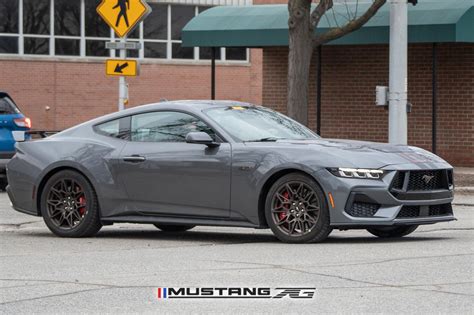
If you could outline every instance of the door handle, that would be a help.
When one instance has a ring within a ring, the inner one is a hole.
[[[143,162],[147,159],[144,156],[134,155],[130,156],[123,157],[123,161],[133,163],[138,163]]]

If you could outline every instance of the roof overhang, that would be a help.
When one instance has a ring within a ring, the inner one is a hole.
[[[253,47],[288,46],[288,5],[254,5],[252,6],[218,6],[205,11],[194,18],[185,26],[182,32],[183,47]],[[408,18],[409,23],[408,32],[408,39],[410,43],[474,42],[474,0],[458,0],[454,1],[438,0],[420,0],[416,6],[409,5]],[[328,44],[336,45],[389,44],[389,5],[385,4],[369,22],[360,29]],[[334,12],[330,11],[320,21],[317,31],[323,32],[335,26],[344,24],[348,12],[362,14],[372,1],[359,0],[357,7],[355,1],[348,0],[348,7],[343,3],[337,1],[334,5]]]

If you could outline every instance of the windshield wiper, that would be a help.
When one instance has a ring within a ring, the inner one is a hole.
[[[243,142],[276,142],[276,141],[284,138],[270,137],[266,137],[264,138],[257,139],[251,140],[247,140]]]

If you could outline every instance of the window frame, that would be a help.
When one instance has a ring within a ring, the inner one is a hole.
[[[119,57],[121,51],[109,50],[109,53],[103,56],[88,56],[86,50],[88,41],[116,42],[120,40],[115,34],[111,27],[109,37],[100,37],[86,36],[86,9],[85,0],[72,0],[75,1],[80,1],[80,36],[55,35],[55,0],[48,0],[50,4],[49,21],[49,34],[28,34],[24,33],[24,0],[18,0],[18,33],[0,33],[0,37],[11,37],[17,40],[18,53],[0,53],[0,57],[10,57],[14,56],[40,58],[52,57],[62,59],[71,59],[75,60],[80,59],[103,60],[106,58],[114,58]],[[160,61],[167,61],[175,63],[209,63],[211,59],[200,59],[200,47],[193,47],[193,58],[172,58],[172,48],[173,44],[181,44],[182,40],[172,39],[171,35],[172,7],[181,5],[194,7],[194,16],[198,16],[200,7],[209,7],[209,4],[184,4],[169,2],[150,2],[167,6],[167,39],[158,39],[144,38],[144,24],[146,20],[138,24],[137,29],[139,34],[138,38],[128,39],[132,41],[141,43],[142,49],[139,50],[137,59],[147,62]],[[44,54],[29,54],[25,53],[25,38],[47,39],[49,47],[48,53]],[[56,55],[56,39],[79,40],[79,54],[73,55]],[[145,47],[146,43],[161,43],[166,45],[166,58],[153,58],[145,57]],[[240,64],[248,64],[250,61],[250,52],[249,48],[245,48],[246,52],[246,60],[226,60],[226,47],[219,47],[220,51],[220,58],[215,60],[219,63]]]
[[[132,122],[133,116],[144,115],[142,114],[159,113],[178,113],[185,114],[189,116],[193,117],[198,120],[205,124],[210,130],[212,130],[216,137],[215,141],[218,143],[225,143],[227,142],[216,130],[210,123],[198,116],[190,112],[182,110],[176,109],[161,109],[159,110],[154,110],[131,114],[129,121],[129,132],[128,141],[135,143],[153,143],[158,144],[162,143],[166,144],[172,143],[176,143],[180,144],[187,143],[186,141],[181,142],[173,141],[132,141]]]
[[[97,123],[92,126],[92,130],[97,134],[105,137],[123,141],[130,141],[131,137],[131,115],[126,115],[119,117],[110,119]],[[101,125],[109,123],[115,121],[119,121],[119,133],[122,128],[126,130],[126,134],[123,138],[111,136],[104,133],[98,129]]]
[[[141,112],[129,114],[105,120],[97,123],[92,126],[93,131],[97,134],[109,138],[136,143],[187,143],[185,142],[149,142],[133,141],[131,140],[132,116],[151,113],[160,112],[176,112],[189,115],[203,122],[213,131],[216,136],[216,143],[228,143],[225,137],[217,130],[212,125],[207,119],[208,118],[204,119],[193,113],[185,110],[175,109],[161,109],[159,110],[149,110]],[[119,129],[121,129],[122,123],[125,124],[124,129],[127,129],[127,136],[123,138],[119,138],[106,135],[97,130],[97,127],[103,124],[111,122],[117,120],[123,120],[119,124]]]

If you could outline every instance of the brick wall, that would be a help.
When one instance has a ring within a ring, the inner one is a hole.
[[[94,62],[79,62],[32,59],[5,59],[0,59],[0,89],[8,92],[19,105],[24,113],[31,118],[35,129],[63,129],[98,116],[117,110],[118,94],[118,78],[106,77],[104,61]],[[184,99],[210,99],[210,64],[180,64],[148,63],[141,66],[140,77],[128,79],[130,99],[129,107],[158,101],[163,98],[171,100]],[[218,65],[216,72],[216,98],[238,100],[261,103],[262,81],[261,62],[263,53],[259,50],[251,50],[251,64],[241,65]],[[46,106],[51,107],[47,112]]]
[[[0,89],[11,93],[22,109],[33,121],[35,129],[62,129],[98,116],[115,111],[117,107],[118,78],[109,78],[104,75],[104,62],[83,62],[7,59],[0,59]],[[360,139],[387,142],[388,111],[374,105],[374,86],[379,85],[388,85],[388,45],[373,46],[332,46],[323,48],[322,113],[322,135],[326,137]],[[456,165],[474,166],[474,44],[440,44],[439,48],[438,71],[438,105],[439,111],[438,134],[438,154]],[[262,50],[251,49],[251,65],[222,65],[217,67],[217,98],[239,100],[265,104],[286,113],[287,48],[266,48]],[[155,102],[162,98],[172,99],[208,99],[210,95],[210,65],[154,64],[143,64],[140,78],[129,79],[130,87],[130,106]],[[431,150],[431,60],[432,46],[428,45],[409,45],[409,99],[413,106],[413,112],[409,116],[409,143]],[[311,128],[316,129],[315,99],[316,95],[316,53],[311,68],[309,122]]]
[[[324,137],[357,139],[384,142],[388,141],[388,110],[374,105],[374,91],[376,85],[388,85],[388,46],[384,45],[370,46],[332,46],[323,48],[322,59],[322,124],[321,133]],[[437,153],[450,162],[459,166],[474,166],[474,44],[440,44],[439,48],[438,71],[438,132]],[[432,44],[427,44],[409,45],[409,100],[413,105],[413,111],[409,115],[408,140],[409,144],[431,150],[432,80]],[[269,48],[263,50],[263,104],[286,112],[287,48]],[[310,77],[310,103],[308,113],[310,127],[314,129],[316,125],[315,97],[316,93],[316,54],[314,55]]]

